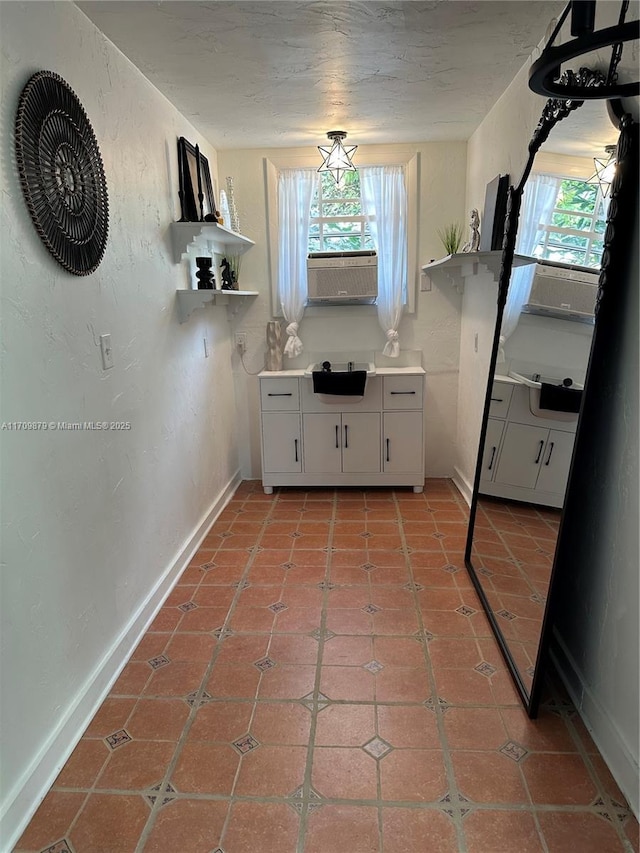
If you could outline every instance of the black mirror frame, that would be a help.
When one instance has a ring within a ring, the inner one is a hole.
[[[485,441],[491,402],[491,388],[497,362],[502,322],[513,264],[520,211],[526,183],[531,172],[536,155],[554,127],[571,113],[583,105],[584,101],[549,99],[546,104],[528,146],[528,157],[519,184],[509,187],[497,298],[497,312],[480,433],[479,448],[474,479],[465,552],[465,564],[471,580],[480,600],[504,659],[528,715],[532,718],[536,717],[542,688],[543,664],[545,660],[548,632],[551,591],[556,572],[558,547],[556,551],[550,580],[548,600],[543,622],[531,691],[528,692],[471,561],[471,554],[482,466],[482,450]],[[579,75],[573,75],[585,87],[597,87],[605,85],[605,76],[600,72],[581,67]],[[599,291],[602,286],[604,273],[601,269]],[[576,442],[579,435],[581,419],[579,415]],[[610,206],[607,230],[613,213]],[[558,543],[563,532],[561,522]]]

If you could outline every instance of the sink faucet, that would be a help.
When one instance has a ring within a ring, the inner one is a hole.
[[[353,370],[353,364],[355,364],[351,361],[349,361],[347,365],[347,368],[348,372],[352,372]]]
[[[534,373],[532,376],[532,381],[537,382],[541,381],[540,380],[540,374],[538,373]]]

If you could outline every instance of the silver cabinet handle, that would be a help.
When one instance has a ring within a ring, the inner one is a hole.
[[[268,392],[267,396],[272,397],[283,397],[287,396],[291,397],[292,396],[292,392],[282,392],[276,393],[272,392]]]
[[[338,450],[339,446],[339,425],[335,425],[335,446]]]
[[[386,440],[386,461],[389,462],[390,460],[390,440],[388,437]]]
[[[491,458],[488,466],[488,470],[492,470],[492,468],[497,448],[495,447],[497,446],[493,446],[492,449]]]
[[[417,391],[414,390],[410,391],[391,391],[390,394],[393,395],[415,395]]]
[[[554,447],[554,442],[551,442],[549,446],[549,453],[547,459],[545,463],[545,466],[549,466],[550,462],[550,461]]]
[[[537,456],[534,464],[538,464],[540,460],[542,453],[544,445],[544,441],[540,440],[539,448]]]
[[[504,401],[503,398],[499,398],[491,397],[491,402],[502,402]]]
[[[345,448],[348,448],[348,425],[345,425],[344,428]]]
[[[299,461],[298,456],[298,439],[294,439],[295,457],[295,461],[297,462]]]

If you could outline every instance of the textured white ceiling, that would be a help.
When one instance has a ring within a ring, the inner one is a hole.
[[[283,0],[276,2],[99,2],[77,2],[79,7],[216,148],[279,147],[324,144],[326,131],[344,128],[354,144],[467,139],[508,85],[546,31],[548,23],[564,6],[563,0],[482,2],[460,0],[335,2]]]
[[[345,129],[352,144],[463,140],[469,137],[546,34],[550,22],[564,10],[566,0],[392,0],[289,0],[142,2],[135,0],[77,0],[77,5],[216,148],[289,147],[325,144],[327,130]],[[590,157],[616,138],[602,101],[591,102],[557,127],[545,149]],[[610,0],[597,4],[596,27],[615,25],[621,4]],[[638,44],[626,45],[620,71],[637,76]],[[607,70],[608,52],[577,61]],[[638,17],[639,0],[631,0],[628,19]]]

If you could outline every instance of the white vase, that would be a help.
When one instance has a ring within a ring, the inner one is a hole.
[[[227,189],[227,198],[229,209],[230,220],[229,225],[230,229],[236,233],[240,233],[240,226],[238,214],[235,201],[234,192],[233,178],[228,175],[226,179]]]
[[[224,227],[231,228],[231,219],[228,201],[226,192],[223,189],[220,193],[220,213],[222,217]]]
[[[267,324],[266,334],[267,346],[265,369],[269,371],[281,371],[283,367],[282,327],[279,321],[269,321]]]

